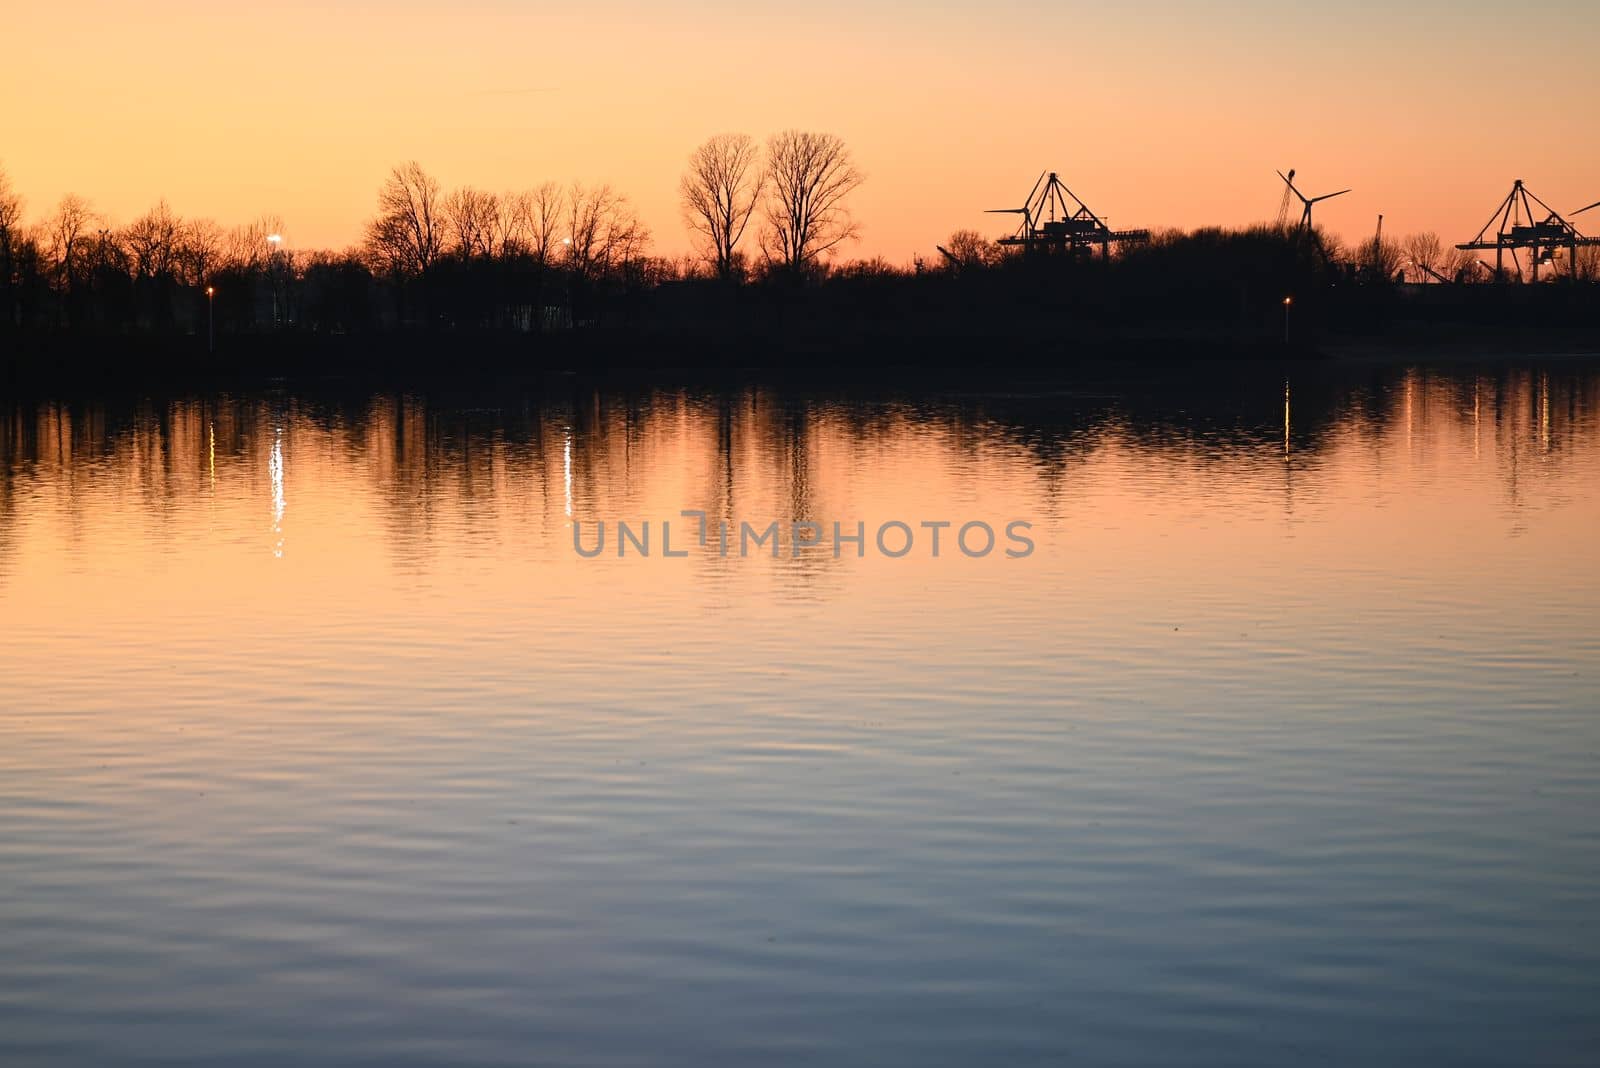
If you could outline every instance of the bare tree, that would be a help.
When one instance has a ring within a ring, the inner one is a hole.
[[[567,201],[567,220],[570,244],[566,246],[568,265],[579,275],[597,277],[640,257],[648,240],[648,234],[626,198],[605,185],[587,189],[575,183],[569,191]]]
[[[564,246],[561,234],[565,206],[563,192],[557,183],[548,181],[525,194],[529,251],[541,265],[549,264]],[[566,239],[570,243],[570,231]]]
[[[1433,281],[1443,276],[1440,270],[1444,260],[1444,250],[1443,245],[1437,234],[1430,231],[1410,235],[1406,240],[1404,246],[1405,257],[1418,269],[1424,282]]]
[[[642,256],[639,262],[640,269],[639,276],[643,285],[651,287],[680,280],[685,277],[681,263],[677,260],[669,257],[647,256]]]
[[[1385,284],[1394,280],[1405,258],[1400,242],[1383,235],[1381,231],[1359,246],[1359,266],[1369,282]]]
[[[155,278],[175,273],[178,263],[182,233],[182,222],[171,210],[164,199],[147,213],[129,225],[123,232],[122,239],[136,275],[146,278]]]
[[[494,219],[494,242],[497,247],[497,253],[502,259],[525,255],[530,251],[532,225],[531,196],[526,192],[508,192],[499,196]]]
[[[1565,274],[1572,281],[1591,283],[1600,280],[1600,246],[1577,246],[1575,257],[1569,260]]]
[[[86,200],[75,194],[67,194],[61,200],[45,226],[50,252],[63,287],[69,293],[73,287],[76,272],[83,255],[86,233],[97,217]]]
[[[476,257],[491,258],[498,254],[501,240],[501,202],[498,196],[468,186],[451,192],[444,200],[443,206],[452,253],[464,259]]]
[[[1445,250],[1439,268],[1441,274],[1455,282],[1472,282],[1481,276],[1482,266],[1473,252],[1452,247]]]
[[[941,249],[960,267],[965,268],[989,266],[999,262],[1003,251],[999,245],[976,230],[963,229],[952,232]]]
[[[766,177],[759,167],[759,149],[752,137],[742,134],[722,134],[708,139],[690,155],[688,169],[681,178],[680,188],[685,221],[702,245],[704,253],[719,278],[726,279],[735,274],[735,251],[760,200]]]
[[[228,267],[246,272],[259,270],[266,266],[274,247],[268,239],[273,235],[281,235],[284,229],[282,217],[272,214],[265,214],[253,222],[235,227],[229,231],[224,239],[222,257]]]
[[[891,278],[904,273],[880,254],[866,259],[853,260],[838,266],[830,272],[844,278],[871,279]]]
[[[855,238],[859,230],[844,204],[848,195],[864,181],[864,176],[855,168],[845,143],[835,135],[791,130],[773,136],[768,143],[767,193],[765,207],[767,229],[762,236],[762,248],[768,260],[797,273],[844,241]]]
[[[16,269],[23,202],[21,196],[14,191],[8,174],[0,167],[0,328],[9,328],[16,324],[12,298],[13,280]]]
[[[185,280],[189,285],[204,286],[222,262],[226,235],[219,224],[209,219],[191,220],[184,225],[180,240],[179,260]]]
[[[1395,279],[1404,261],[1404,255],[1398,242],[1385,238],[1376,238],[1368,244],[1367,261],[1374,281],[1391,281]]]
[[[80,253],[78,257],[82,265],[80,269],[83,276],[91,278],[111,276],[130,276],[135,273],[133,260],[120,232],[104,225],[95,229],[92,234],[86,232],[79,244]]]
[[[21,223],[23,202],[19,194],[15,192],[8,174],[0,167],[0,256],[4,254]]]
[[[439,183],[425,172],[417,162],[411,161],[395,167],[380,190],[378,216],[367,225],[366,249],[377,266],[401,275],[418,275],[426,273],[438,258],[444,246],[445,231]]]

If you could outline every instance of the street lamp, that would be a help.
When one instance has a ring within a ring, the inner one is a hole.
[[[268,234],[266,239],[271,247],[268,263],[269,273],[269,284],[272,290],[273,310],[273,328],[279,325],[280,317],[276,255],[280,250],[283,239],[281,235],[277,233]]]
[[[214,303],[215,287],[208,285],[205,290],[208,301],[208,355],[214,354]]]
[[[1285,296],[1282,301],[1284,313],[1284,343],[1287,345],[1290,339],[1290,312],[1293,302],[1292,296]]]

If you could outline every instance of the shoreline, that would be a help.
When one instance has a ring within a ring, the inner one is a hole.
[[[938,381],[1111,370],[1155,378],[1163,368],[1212,364],[1350,365],[1407,363],[1488,365],[1516,362],[1573,362],[1600,358],[1600,329],[1564,327],[1520,329],[1404,324],[1384,331],[1355,334],[1326,332],[1306,343],[1209,329],[1084,331],[1052,334],[1021,330],[935,335],[903,330],[842,331],[758,335],[601,327],[554,334],[461,333],[340,335],[307,333],[239,335],[218,339],[217,352],[206,353],[202,337],[44,335],[3,340],[16,345],[0,362],[0,391],[44,388],[234,387],[338,379],[390,384],[483,385],[493,381],[569,377],[641,381],[655,378],[792,377],[842,384],[914,377]]]

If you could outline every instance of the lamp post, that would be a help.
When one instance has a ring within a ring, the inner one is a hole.
[[[559,321],[559,328],[563,329],[571,325],[573,320],[572,303],[573,277],[575,273],[574,253],[575,248],[572,236],[568,236],[563,238],[561,243],[566,257],[565,272],[562,276],[564,315],[564,321]]]
[[[1285,296],[1282,301],[1284,316],[1284,325],[1283,340],[1286,346],[1290,340],[1290,313],[1293,302],[1292,296]]]
[[[208,285],[205,290],[208,301],[208,355],[214,355],[214,301],[215,287]]]
[[[280,317],[277,269],[277,256],[280,251],[283,238],[279,233],[273,233],[268,235],[266,239],[270,247],[268,263],[269,284],[272,290],[273,310],[273,324],[274,330],[279,325]]]

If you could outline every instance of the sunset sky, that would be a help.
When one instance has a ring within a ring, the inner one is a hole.
[[[1431,229],[1452,242],[1473,236],[1517,176],[1562,212],[1599,200],[1600,7],[1589,0],[1406,0],[1333,3],[1019,0],[817,0],[805,5],[730,0],[545,2],[534,0],[410,0],[248,5],[159,1],[140,4],[20,0],[6,7],[7,60],[0,67],[0,161],[36,219],[67,191],[81,194],[114,221],[126,222],[164,195],[178,212],[232,224],[272,211],[284,217],[291,247],[343,246],[356,240],[388,167],[413,157],[447,184],[518,190],[548,179],[611,183],[633,199],[664,255],[687,250],[676,189],[686,154],[710,133],[803,127],[841,134],[869,179],[853,200],[864,238],[850,253],[906,261],[962,226],[1000,235],[1007,222],[981,209],[1018,203],[1041,169],[1053,168],[1115,227],[1252,223],[1275,216],[1280,190],[1272,169],[1298,167],[1306,192],[1356,191],[1321,208],[1318,219],[1348,239],[1368,235],[1380,211],[1391,233]]]

